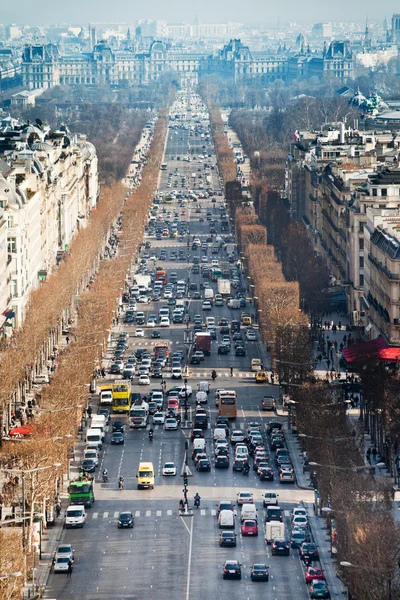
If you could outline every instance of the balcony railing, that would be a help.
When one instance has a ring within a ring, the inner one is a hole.
[[[385,265],[381,264],[376,258],[369,253],[368,256],[369,261],[381,272],[385,275],[388,279],[398,281],[400,280],[400,275],[395,273],[390,272]]]

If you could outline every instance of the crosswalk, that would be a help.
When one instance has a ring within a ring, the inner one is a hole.
[[[166,516],[169,517],[174,516],[174,517],[178,516],[178,507],[174,510],[170,509],[164,510],[137,510],[133,513],[135,518],[161,518]],[[119,511],[110,512],[106,511],[102,512],[93,512],[87,511],[87,517],[92,520],[99,519],[97,520],[117,519],[119,515]],[[210,516],[215,517],[217,513],[215,509],[200,509],[195,512],[201,516]]]

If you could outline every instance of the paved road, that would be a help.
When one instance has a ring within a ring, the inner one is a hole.
[[[311,492],[292,485],[282,487],[277,476],[274,482],[260,482],[252,470],[247,478],[230,470],[216,470],[213,463],[211,473],[197,473],[190,462],[193,474],[189,481],[189,498],[198,490],[202,499],[200,509],[194,511],[193,517],[180,517],[177,510],[178,502],[182,495],[182,480],[180,472],[184,459],[185,440],[190,430],[167,431],[155,425],[154,441],[150,444],[146,430],[127,431],[124,447],[105,444],[100,465],[107,468],[110,476],[109,483],[96,482],[96,502],[88,512],[87,522],[83,530],[65,530],[64,541],[73,544],[76,557],[72,579],[63,575],[51,575],[46,597],[61,600],[157,599],[167,597],[171,600],[225,600],[229,597],[244,600],[262,593],[275,600],[302,600],[308,598],[302,567],[296,550],[288,557],[272,557],[264,541],[262,527],[264,522],[261,493],[269,488],[278,491],[288,529],[290,511],[300,500],[312,501]],[[211,356],[199,365],[191,366],[188,382],[195,391],[199,379],[210,379],[211,370],[215,368],[219,376],[213,387],[236,389],[238,397],[238,414],[235,427],[245,429],[250,421],[267,422],[274,414],[260,412],[261,397],[267,393],[278,397],[277,386],[257,386],[250,371],[250,359],[260,356],[259,342],[246,342],[247,356],[217,355],[217,342],[213,340]],[[238,548],[220,548],[218,544],[219,531],[216,516],[217,502],[222,499],[235,500],[238,490],[252,490],[259,510],[260,536],[253,538],[242,537],[237,522]],[[202,137],[196,136],[187,129],[170,129],[165,158],[169,168],[161,175],[159,189],[167,193],[167,175],[178,167],[188,177],[204,164],[198,161],[186,162],[181,160],[193,147],[197,156],[206,144],[207,162],[216,162],[213,150]],[[204,239],[208,236],[209,224],[198,220],[208,209],[217,215],[220,202],[213,203],[208,199],[200,201],[203,211],[200,215],[190,206],[180,218],[189,220],[190,234]],[[135,472],[141,460],[154,462],[157,482],[154,490],[137,491]],[[242,581],[222,581],[222,565],[227,558],[238,558],[244,567]],[[200,284],[203,278],[190,272],[192,262],[166,260],[164,264],[169,272],[176,271],[179,277]],[[175,325],[162,332],[174,350],[187,348],[184,343],[185,325]],[[249,577],[250,567],[255,562],[266,562],[270,567],[270,582],[253,584]],[[148,329],[143,339],[132,337],[137,326],[121,325],[115,329],[130,331],[130,350],[153,345]],[[186,249],[187,239],[180,243],[175,240],[152,240],[152,251],[167,248],[169,257],[173,250]],[[119,530],[116,525],[118,512],[131,509],[135,516],[134,530]],[[165,461],[173,461],[178,467],[178,476],[163,478],[161,469]],[[213,308],[212,316],[231,318],[239,316],[239,311],[231,311],[225,306]],[[201,300],[190,300],[189,311],[192,321],[195,314],[201,314]],[[211,389],[209,399],[211,426],[215,421],[214,393]],[[205,433],[209,455],[214,456],[210,429]],[[124,474],[126,485],[123,491],[118,490],[117,481],[120,474]],[[212,174],[214,190],[221,190],[216,169]],[[145,313],[158,312],[159,306],[143,305]],[[160,387],[160,380],[155,380],[150,387]],[[234,366],[234,377],[229,376],[229,367]],[[166,372],[168,386],[173,385]],[[134,386],[134,390],[143,392],[143,388]]]

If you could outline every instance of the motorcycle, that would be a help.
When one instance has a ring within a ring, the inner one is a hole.
[[[248,465],[244,465],[242,471],[243,475],[248,476],[249,474],[249,470],[250,470]]]
[[[149,431],[149,441],[152,442],[153,440],[153,432],[151,431]]]
[[[102,475],[103,481],[103,483],[107,483],[108,481],[108,473],[103,473]]]
[[[124,481],[125,480],[121,479],[119,481],[119,489],[122,490],[124,489]]]
[[[194,505],[197,509],[198,508],[200,507],[200,499],[201,501],[200,497],[196,497],[195,495],[194,500]]]
[[[213,380],[214,382],[217,376],[217,374],[214,370],[211,375]]]

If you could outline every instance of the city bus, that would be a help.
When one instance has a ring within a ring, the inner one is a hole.
[[[129,381],[119,381],[119,382],[112,384],[112,412],[119,413],[129,413],[130,408],[130,404],[131,384]]]
[[[157,268],[156,271],[155,279],[156,281],[160,281],[164,284],[168,283],[167,282],[167,275],[165,270],[160,268]]]
[[[226,417],[230,419],[235,419],[237,415],[237,396],[235,390],[221,390],[218,395],[219,412],[219,416]]]

